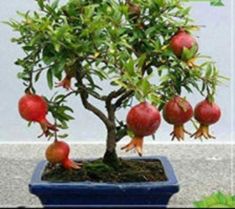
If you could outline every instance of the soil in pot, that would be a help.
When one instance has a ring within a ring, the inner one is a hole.
[[[44,171],[42,176],[42,180],[45,180],[51,182],[78,182],[89,181],[107,183],[113,183],[136,182],[165,181],[167,180],[162,163],[158,160],[150,161],[152,160],[126,160],[120,159],[120,165],[115,169],[103,163],[101,159],[91,161],[83,161],[82,169],[78,170],[65,170],[62,166],[58,165],[52,165],[48,163]]]

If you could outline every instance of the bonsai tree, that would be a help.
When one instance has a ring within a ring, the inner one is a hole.
[[[15,63],[23,68],[18,74],[25,87],[25,95],[19,100],[19,111],[22,117],[30,122],[36,122],[40,124],[43,131],[42,135],[56,140],[47,150],[46,155],[48,160],[53,163],[63,162],[64,168],[80,168],[79,164],[68,159],[69,148],[66,143],[58,140],[68,136],[60,132],[68,127],[68,122],[73,119],[72,115],[73,109],[66,104],[69,97],[76,96],[80,99],[85,109],[95,114],[105,126],[107,131],[107,139],[106,151],[103,158],[103,162],[112,166],[117,166],[119,161],[116,152],[116,143],[128,135],[133,138],[130,143],[122,148],[126,150],[135,149],[142,156],[143,137],[154,134],[160,125],[161,118],[159,112],[163,110],[163,117],[168,123],[173,125],[172,139],[183,140],[186,132],[184,125],[187,121],[192,121],[197,129],[191,136],[198,138],[211,138],[208,127],[220,119],[220,109],[215,103],[216,86],[225,78],[220,76],[214,61],[210,57],[201,55],[197,41],[192,34],[193,30],[197,30],[201,27],[194,24],[189,14],[191,7],[185,7],[180,0],[165,1],[159,0],[118,0],[69,0],[65,5],[61,5],[58,0],[51,3],[43,0],[36,0],[40,10],[32,12],[18,13],[21,17],[20,21],[12,20],[7,23],[20,35],[12,40],[22,47],[25,54],[24,58],[19,58]],[[196,121],[192,120],[193,108],[185,97],[185,90],[189,93],[199,92],[204,99],[195,108],[195,118],[200,124],[199,129]],[[35,84],[41,79],[47,79],[48,87],[52,90],[56,90],[55,94],[50,98],[37,92]],[[122,121],[115,115],[120,109],[132,107],[127,116],[127,121]],[[105,112],[98,108],[91,98],[103,103]],[[46,117],[49,112],[55,121],[50,123]],[[110,83],[110,88],[102,89],[102,83]]]

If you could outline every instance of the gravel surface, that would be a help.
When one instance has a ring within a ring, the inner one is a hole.
[[[180,192],[173,196],[170,201],[169,207],[192,207],[192,202],[212,193],[216,191],[221,191],[227,193],[234,193],[235,186],[234,182],[235,176],[233,171],[234,167],[234,145],[223,145],[219,144],[215,145],[187,145],[183,144],[179,145],[157,145],[149,144],[144,146],[145,156],[150,155],[163,155],[168,156],[175,170],[175,172],[180,183]],[[38,199],[29,193],[28,186],[32,173],[37,163],[44,158],[44,151],[47,145],[21,145],[0,145],[0,202],[0,207],[42,207]],[[104,152],[104,144],[84,144],[82,145],[72,145],[72,151],[71,156],[80,158],[101,157]],[[120,156],[136,156],[135,152],[127,153],[123,153],[118,145],[117,151],[118,150]]]

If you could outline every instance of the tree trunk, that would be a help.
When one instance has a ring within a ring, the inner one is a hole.
[[[113,127],[107,128],[108,135],[107,133],[106,151],[104,155],[103,160],[104,163],[109,165],[115,168],[117,168],[119,165],[119,161],[116,152],[116,133],[115,126],[111,126]]]

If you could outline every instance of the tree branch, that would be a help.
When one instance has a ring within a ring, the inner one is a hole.
[[[106,101],[107,97],[108,96],[103,95],[99,95],[97,92],[97,94],[93,92],[89,92],[89,96],[90,95],[96,99],[100,100],[101,101]],[[79,86],[81,87],[79,88],[84,88],[84,87]],[[85,88],[85,89],[86,89],[87,88]]]
[[[86,91],[82,90],[81,91],[80,96],[84,107],[88,110],[92,112],[96,115],[105,123],[106,127],[110,127],[112,125],[109,120],[103,112],[91,104],[88,100],[88,95]]]
[[[33,73],[35,73],[46,70],[54,65],[48,65],[48,66],[37,68],[39,69],[33,70]]]
[[[133,90],[129,90],[127,91],[118,99],[117,100],[114,105],[115,106],[115,110],[121,106],[123,102],[124,101],[133,95],[134,91]]]
[[[115,125],[115,112],[116,108],[115,107],[112,103],[112,101],[115,97],[116,98],[122,94],[126,91],[124,88],[121,88],[115,91],[113,91],[107,96],[106,101],[106,108],[108,113],[108,117],[109,119],[113,124],[114,127]]]
[[[88,101],[89,94],[87,90],[85,85],[83,83],[82,77],[80,73],[79,72],[80,68],[79,70],[78,68],[76,78],[80,86],[79,85],[79,90],[82,103],[84,107],[88,110],[92,112],[102,120],[108,129],[111,125],[112,127],[112,124],[105,114],[99,109],[93,105]]]
[[[66,101],[64,100],[73,94],[75,94],[79,92],[77,91],[71,91],[65,95],[58,101],[56,102],[58,103],[62,103],[60,102]]]
[[[126,90],[125,89],[121,87],[121,88],[115,91],[113,91],[108,95],[106,100],[107,102],[108,103],[112,101],[112,99],[119,97],[121,94],[125,93]]]

